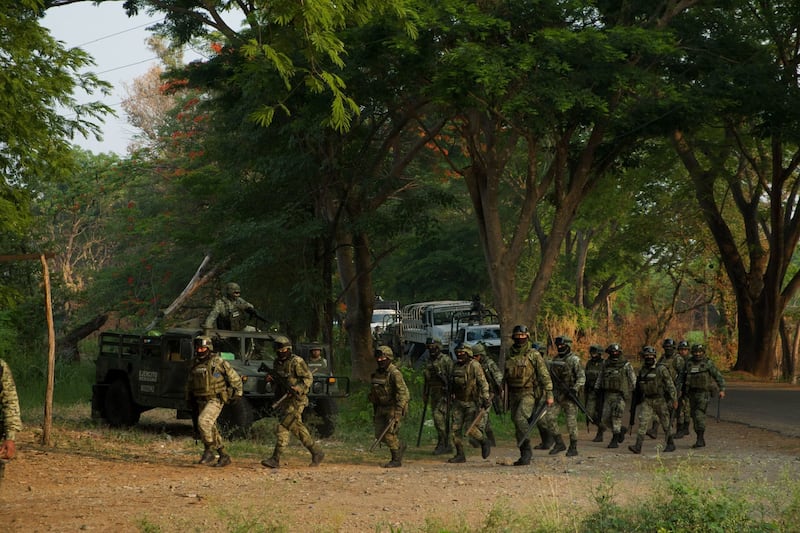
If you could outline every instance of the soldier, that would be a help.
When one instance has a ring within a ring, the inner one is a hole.
[[[439,340],[429,338],[427,344],[429,355],[427,363],[423,371],[424,380],[423,393],[423,402],[430,405],[433,416],[434,426],[437,433],[437,445],[433,452],[434,455],[448,454],[452,451],[447,423],[450,416],[450,398],[447,390],[452,372],[453,362],[450,357],[442,352],[442,345]]]
[[[674,340],[670,338],[665,338],[662,344],[663,354],[657,362],[658,366],[662,364],[666,366],[673,380],[673,384],[677,386],[678,378],[685,362],[683,357],[677,353],[677,346]],[[657,438],[658,429],[658,420],[653,419],[652,427],[646,433],[647,436],[653,439]]]
[[[570,456],[577,456],[577,437],[578,433],[577,416],[578,407],[573,398],[578,398],[585,383],[585,374],[579,357],[571,351],[572,340],[566,336],[557,336],[554,342],[557,352],[556,357],[548,362],[548,367],[554,386],[555,401],[547,416],[551,422],[555,444],[549,453],[551,456],[567,449],[558,430],[558,415],[560,411],[564,411],[571,444],[565,455]]]
[[[473,420],[477,418],[478,408],[486,410],[479,421],[471,428],[468,435],[480,443],[482,458],[487,459],[490,453],[491,446],[485,432],[485,426],[491,401],[488,384],[479,362],[473,359],[473,353],[471,349],[462,345],[456,348],[457,361],[453,369],[451,391],[453,398],[451,421],[451,436],[456,449],[456,455],[448,460],[449,463],[466,463],[463,444],[463,437],[466,425],[472,425]]]
[[[676,431],[674,435],[675,440],[690,434],[689,433],[690,410],[689,401],[683,401],[679,403],[679,409],[675,416],[676,420]],[[680,357],[680,364],[678,368],[678,374],[676,377],[676,385],[679,396],[681,392],[680,383],[680,377],[686,362],[689,357],[690,345],[685,339],[678,342],[677,349],[678,355],[675,357]]]
[[[622,354],[621,346],[615,342],[606,347],[606,352],[609,356],[605,361],[603,368],[595,384],[595,389],[602,392],[604,399],[601,421],[602,427],[611,427],[613,435],[607,448],[618,448],[619,444],[623,442],[627,428],[622,425],[627,401],[629,402],[636,383],[636,375],[632,367]]]
[[[306,362],[299,356],[293,353],[291,341],[283,335],[278,335],[273,338],[273,344],[276,354],[273,371],[269,378],[276,384],[277,407],[281,410],[281,417],[275,428],[276,442],[272,456],[261,461],[262,466],[273,468],[279,468],[281,455],[284,449],[288,445],[290,434],[295,436],[311,454],[311,461],[310,466],[315,467],[319,465],[324,458],[324,454],[319,444],[315,442],[302,420],[302,414],[308,403],[308,392],[313,382],[313,377]]]
[[[315,344],[309,348],[309,359],[307,363],[312,374],[327,369],[328,363],[326,358],[322,357],[322,346]]]
[[[402,458],[407,445],[401,442],[398,436],[401,422],[407,412],[410,395],[402,374],[398,368],[393,364],[394,354],[389,346],[379,346],[375,352],[377,368],[371,377],[371,388],[368,397],[374,408],[374,415],[373,419],[375,438],[386,444],[391,454],[391,460],[383,465],[384,468],[393,468],[402,466]]]
[[[604,430],[601,424],[602,406],[603,402],[602,393],[593,387],[601,371],[604,363],[602,346],[594,344],[590,346],[589,353],[590,357],[586,364],[584,371],[587,385],[584,390],[585,393],[584,400],[587,410],[595,421],[597,428],[597,432],[592,442],[602,442]]]
[[[250,330],[255,330],[247,324],[250,317],[254,317],[266,322],[265,318],[260,315],[255,309],[253,305],[246,301],[240,296],[241,293],[240,286],[236,283],[231,282],[226,284],[223,296],[222,298],[217,299],[206,319],[203,327],[205,330],[218,329],[235,331]]]
[[[227,361],[223,360],[215,351],[210,337],[200,336],[195,339],[195,356],[191,363],[187,385],[187,396],[193,412],[193,421],[204,445],[204,451],[198,464],[211,465],[216,458],[213,449],[217,450],[219,457],[214,466],[223,467],[231,464],[231,458],[225,451],[217,424],[217,420],[225,404],[238,402],[243,396],[243,385],[240,377]]]
[[[504,412],[503,374],[494,360],[487,354],[485,345],[480,341],[472,347],[473,357],[481,365],[489,387],[496,413],[501,414]],[[496,447],[496,440],[491,425],[491,418],[487,415],[485,431],[491,445]]]
[[[513,328],[512,336],[513,344],[509,352],[509,358],[506,362],[504,377],[504,381],[508,388],[509,400],[509,407],[515,427],[516,438],[520,449],[520,458],[514,462],[514,466],[529,465],[532,455],[532,450],[529,438],[525,438],[531,416],[537,403],[543,398],[549,407],[553,404],[553,388],[551,379],[544,360],[539,352],[533,349],[529,342],[528,328],[522,325],[518,325]]]
[[[707,357],[704,345],[700,344],[694,344],[691,349],[691,357],[687,360],[680,379],[680,388],[684,396],[684,401],[688,398],[690,406],[690,410],[697,438],[696,442],[691,448],[700,448],[706,445],[704,440],[706,412],[712,389],[715,383],[719,390],[719,399],[725,398],[725,382],[722,375],[711,360]]]
[[[639,416],[639,425],[636,442],[628,447],[631,452],[640,454],[645,434],[650,434],[648,428],[653,418],[660,423],[667,436],[667,444],[664,451],[671,452],[675,450],[671,429],[669,411],[677,408],[677,395],[672,376],[667,365],[661,362],[656,363],[656,349],[652,346],[643,346],[641,353],[644,363],[637,376],[637,386],[640,390],[642,398]]]
[[[20,414],[20,408],[14,379],[10,368],[4,360],[0,359],[0,437],[1,441],[0,446],[0,482],[2,482],[6,462],[14,458],[16,454],[16,448],[15,441],[16,433],[22,430],[22,424]]]

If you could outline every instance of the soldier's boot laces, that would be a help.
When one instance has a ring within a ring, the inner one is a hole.
[[[554,437],[555,444],[549,452],[549,455],[554,455],[563,451],[567,449],[565,444],[561,435],[557,434]]]
[[[578,455],[577,446],[577,439],[572,439],[571,437],[569,447],[566,453],[566,456],[573,457],[571,456],[576,456]]]
[[[658,427],[656,422],[653,422],[651,428],[647,430],[646,434],[649,438],[654,439],[656,439],[658,435]]]
[[[632,452],[636,454],[640,454],[641,452],[642,445],[643,441],[643,436],[639,435],[638,434],[636,442],[632,445],[628,446],[628,449]]]
[[[320,446],[316,444],[311,450],[311,461],[310,466],[314,467],[319,466],[324,459],[325,455]]]
[[[614,432],[611,440],[607,447],[608,448],[618,448],[619,442],[618,437],[618,433]]]
[[[231,464],[231,457],[225,452],[223,448],[219,448],[219,458],[217,462],[214,466],[217,467],[223,467],[227,466]]]
[[[466,462],[465,455],[464,456],[463,446],[457,444],[456,449],[456,455],[448,460],[448,463],[462,463]]]
[[[692,445],[692,448],[701,448],[706,446],[706,444],[704,440],[704,430],[700,430],[698,431],[697,432],[697,438],[696,443]]]
[[[201,458],[198,463],[205,465],[210,465],[216,462],[216,456],[209,446],[204,451]]]
[[[487,459],[491,453],[491,449],[492,445],[488,437],[485,437],[483,441],[482,440],[480,444],[481,448],[481,455],[483,459]]]
[[[604,431],[602,428],[598,428],[597,432],[594,438],[593,437],[593,442],[601,442],[603,441]]]
[[[667,444],[664,450],[666,452],[672,452],[676,450],[676,449],[672,434],[667,439]]]
[[[530,445],[530,441],[526,439],[520,447],[521,456],[518,460],[514,462],[514,466],[520,466],[529,465],[532,457],[532,450]]]
[[[553,446],[555,442],[552,435],[549,431],[545,430],[541,430],[541,434],[542,440],[539,444],[534,447],[534,449],[541,450],[549,450]]]

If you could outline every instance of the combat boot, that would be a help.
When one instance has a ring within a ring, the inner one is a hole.
[[[486,430],[486,437],[488,438],[489,442],[492,447],[496,447],[496,441],[494,433],[492,429],[491,428]]]
[[[704,430],[699,430],[695,433],[697,433],[697,438],[696,443],[692,445],[692,448],[700,448],[705,447],[706,444],[704,440]]]
[[[647,430],[646,434],[649,438],[654,439],[656,439],[658,435],[658,423],[654,421],[650,429]]]
[[[210,446],[206,446],[201,458],[197,463],[205,465],[210,465],[214,463],[216,459],[216,457]]]
[[[664,450],[666,452],[672,452],[676,450],[672,434],[667,439],[667,444]]]
[[[483,459],[487,459],[490,455],[492,446],[490,441],[488,437],[485,437],[483,441],[482,440],[480,444],[481,448],[481,455]]]
[[[597,432],[595,436],[592,441],[595,442],[603,442],[604,433],[604,429],[600,427],[598,427]]]
[[[640,454],[641,452],[642,445],[643,441],[643,436],[639,435],[637,435],[637,439],[635,443],[635,444],[628,446],[628,449],[632,452],[636,454]]]
[[[264,467],[267,467],[275,469],[279,468],[280,464],[280,459],[281,451],[276,447],[273,452],[272,457],[262,460],[261,463]]]
[[[565,444],[560,434],[556,434],[554,437],[555,444],[549,452],[550,455],[554,455],[563,451],[567,449]]]
[[[612,438],[610,442],[607,447],[608,448],[618,448],[619,442],[618,437],[618,433],[614,432],[612,435]]]
[[[402,443],[400,448],[396,450],[391,450],[391,460],[383,465],[384,468],[394,468],[402,466],[402,457],[405,450],[405,445]]]
[[[530,444],[530,440],[526,439],[520,447],[519,447],[521,455],[519,459],[512,464],[515,466],[520,466],[529,465],[532,457],[532,450]]]
[[[623,442],[628,431],[628,428],[623,426],[618,434],[617,439],[618,444],[624,443]]]
[[[540,444],[536,445],[533,449],[542,450],[549,450],[553,446],[555,442],[552,434],[548,430],[544,429],[540,429],[541,440]]]
[[[324,460],[325,455],[320,446],[317,444],[310,449],[311,455],[311,461],[310,466],[315,467],[319,465]]]
[[[448,460],[448,463],[462,463],[466,462],[466,461],[462,445],[456,445],[456,455]]]
[[[231,464],[231,457],[225,452],[224,448],[218,448],[219,458],[217,462],[214,466],[217,467],[223,467],[227,466]]]
[[[680,424],[678,425],[676,433],[674,434],[674,438],[679,439],[689,434],[689,425],[687,421],[686,423]]]
[[[569,447],[566,453],[566,456],[570,457],[579,455],[578,454],[577,447],[577,439],[572,439],[571,437]]]

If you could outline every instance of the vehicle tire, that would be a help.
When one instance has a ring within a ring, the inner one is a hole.
[[[103,418],[113,427],[127,427],[135,425],[139,420],[141,413],[139,407],[133,400],[127,382],[120,378],[112,382],[105,394],[103,408]]]
[[[338,405],[334,398],[317,398],[314,402],[313,412],[309,422],[314,430],[320,438],[329,438],[334,434],[335,428],[336,418],[338,414]],[[306,412],[310,411],[307,408]]]
[[[242,398],[234,403],[230,403],[224,406],[217,421],[220,432],[224,438],[231,439],[244,439],[249,436],[251,427],[254,421],[254,411],[251,402],[244,398]]]

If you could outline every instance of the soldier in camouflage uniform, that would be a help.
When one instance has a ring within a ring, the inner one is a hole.
[[[434,456],[452,452],[450,438],[447,428],[447,419],[450,415],[449,408],[449,400],[446,389],[449,384],[453,366],[453,362],[449,355],[443,353],[441,341],[433,339],[428,339],[427,347],[429,352],[428,361],[423,371],[424,378],[423,395],[423,402],[430,405],[433,417],[434,425],[437,435],[437,445],[433,452]]]
[[[679,410],[676,414],[676,431],[673,438],[679,439],[685,436],[689,435],[690,407],[688,401],[679,402]],[[679,395],[681,391],[680,384],[680,376],[685,366],[686,361],[690,356],[689,352],[690,348],[688,341],[682,340],[678,342],[677,349],[678,354],[676,357],[680,357],[680,363],[678,366],[678,374],[675,379],[676,385]]]
[[[255,309],[254,306],[240,297],[241,292],[240,287],[237,283],[230,282],[226,284],[223,296],[222,298],[217,299],[206,319],[203,326],[204,330],[217,329],[236,331],[241,331],[246,329],[253,330],[255,329],[247,326],[250,317],[256,317],[264,320]]]
[[[590,357],[585,366],[584,371],[587,385],[584,390],[585,394],[584,398],[584,402],[587,409],[597,426],[597,432],[592,442],[602,442],[604,430],[601,424],[602,408],[603,400],[601,391],[594,388],[595,384],[604,364],[603,353],[603,348],[599,345],[591,345],[589,351]]]
[[[631,401],[631,396],[636,384],[636,374],[632,367],[623,355],[619,344],[613,343],[606,348],[606,352],[609,356],[605,361],[604,366],[595,384],[595,389],[602,392],[604,399],[601,421],[602,428],[611,427],[613,435],[607,448],[618,448],[619,444],[623,442],[627,428],[622,425],[627,402]]]
[[[482,458],[486,459],[490,455],[491,446],[485,432],[486,421],[491,403],[488,383],[479,362],[473,359],[473,352],[469,347],[459,346],[456,350],[457,361],[453,369],[451,391],[453,398],[451,421],[451,434],[456,450],[455,456],[449,459],[448,463],[462,463],[466,462],[463,443],[464,430],[476,419],[479,408],[487,410],[468,435],[480,443]]]
[[[719,399],[725,398],[725,381],[722,375],[711,360],[707,357],[704,345],[700,344],[693,344],[691,351],[692,356],[686,361],[679,383],[684,396],[689,401],[691,414],[697,439],[692,448],[700,448],[706,445],[704,440],[706,413],[712,390],[715,384],[719,390]]]
[[[506,362],[504,377],[504,382],[508,388],[509,400],[509,407],[515,427],[516,437],[520,451],[520,458],[514,462],[514,466],[529,465],[532,455],[532,450],[529,437],[522,440],[527,430],[530,418],[538,402],[543,398],[549,407],[554,403],[552,382],[545,362],[540,353],[532,348],[529,341],[528,327],[518,325],[513,328],[512,336],[513,344],[509,352],[509,358]]]
[[[214,449],[220,456],[214,466],[223,467],[231,464],[231,458],[225,451],[217,424],[217,420],[225,404],[239,401],[244,393],[241,378],[228,362],[224,360],[215,352],[211,339],[205,335],[195,338],[195,355],[190,366],[187,384],[187,397],[192,409],[197,428],[204,445],[204,452],[198,463],[210,466],[216,459]]]
[[[22,430],[19,401],[14,379],[10,368],[4,360],[0,359],[0,482],[2,482],[6,461],[13,459],[16,454],[16,446],[15,441],[16,433]]]
[[[661,362],[656,363],[656,349],[651,346],[644,346],[641,352],[644,363],[637,376],[637,385],[641,391],[642,397],[637,438],[636,443],[628,447],[631,452],[640,454],[645,434],[649,434],[650,429],[646,429],[654,419],[661,424],[667,436],[667,444],[664,451],[671,452],[675,450],[669,418],[670,409],[677,409],[677,395],[672,376],[667,365]]]
[[[678,376],[684,365],[684,358],[677,353],[677,346],[674,340],[670,338],[665,338],[662,344],[663,354],[657,362],[658,366],[662,364],[666,366],[673,380],[673,384],[677,387]],[[646,435],[653,439],[657,438],[658,432],[658,420],[654,419],[651,428],[647,430]]]
[[[387,445],[391,454],[391,460],[383,465],[384,468],[402,467],[402,458],[407,445],[401,442],[398,436],[401,422],[407,412],[410,394],[401,372],[393,363],[394,355],[390,347],[386,346],[381,346],[376,349],[375,357],[378,368],[371,376],[371,388],[368,397],[374,408],[374,415],[373,419],[375,439],[379,438],[386,428],[388,428],[381,441]]]
[[[549,454],[554,455],[566,449],[563,439],[558,430],[558,415],[560,411],[564,411],[570,439],[570,445],[566,456],[577,456],[577,438],[578,432],[577,415],[578,407],[568,393],[570,390],[578,399],[585,384],[585,374],[579,357],[571,351],[572,340],[566,336],[557,336],[554,341],[557,352],[556,357],[547,363],[554,387],[554,403],[546,416],[550,421],[555,443]]]
[[[495,412],[499,414],[503,413],[504,400],[503,395],[503,374],[494,360],[487,354],[485,345],[480,341],[472,347],[473,357],[481,366],[487,381],[494,406]],[[491,446],[496,446],[496,440],[491,425],[491,418],[487,416],[485,432]]]
[[[291,342],[288,338],[282,335],[272,337],[276,356],[271,377],[276,386],[276,395],[279,399],[277,403],[281,413],[278,423],[275,428],[276,442],[272,456],[261,461],[262,466],[279,469],[281,454],[289,442],[290,435],[294,435],[311,454],[311,466],[317,467],[325,457],[321,447],[313,438],[302,420],[303,412],[308,404],[308,394],[313,382],[313,376],[306,362],[299,356],[293,353]]]

